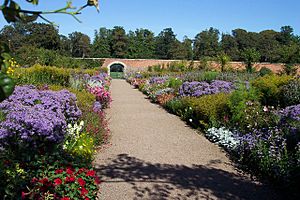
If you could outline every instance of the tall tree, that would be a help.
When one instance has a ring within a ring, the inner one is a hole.
[[[100,31],[95,31],[95,35],[94,40],[92,46],[92,56],[95,57],[106,58],[111,57],[111,49],[110,45],[112,37],[112,31],[103,27],[102,27],[98,30]]]
[[[157,58],[164,59],[172,59],[174,53],[172,48],[173,48],[176,42],[177,41],[176,36],[173,31],[172,28],[167,28],[165,29],[159,33],[159,34],[156,38],[156,54]]]
[[[33,46],[38,48],[42,48],[46,49],[55,50],[59,48],[60,38],[58,31],[54,26],[50,24],[38,23],[14,23],[14,24],[6,26],[2,29],[0,35],[2,41],[6,41],[9,45],[13,52],[20,48],[20,47],[25,45],[28,46]]]
[[[240,54],[237,41],[235,39],[232,35],[228,34],[222,34],[221,45],[221,50],[233,60],[236,61],[240,59]]]
[[[84,34],[80,32],[74,32],[70,34],[69,33],[69,37],[71,45],[71,53],[73,57],[89,57],[90,51],[91,51],[90,46],[90,40],[89,36]]]
[[[257,48],[261,55],[261,59],[259,59],[263,62],[271,62],[278,61],[279,57],[278,53],[278,49],[280,45],[276,38],[277,38],[279,33],[273,30],[264,30],[266,31],[261,31],[259,34],[259,41],[257,47]]]
[[[290,26],[283,26],[282,28],[281,26],[281,30],[280,33],[278,37],[279,42],[283,45],[288,45],[294,41],[293,28]]]
[[[127,57],[132,58],[152,58],[154,57],[155,43],[154,37],[154,33],[147,29],[137,29],[135,32],[131,31],[128,34],[128,53]]]
[[[195,59],[200,59],[203,57],[214,57],[218,54],[219,48],[219,41],[218,43],[219,37],[219,33],[218,29],[212,28],[212,27],[207,30],[203,31],[196,35],[194,42],[194,55]]]
[[[112,57],[120,58],[124,58],[127,52],[127,38],[126,33],[123,27],[117,26],[115,26],[112,31],[112,36],[110,46],[111,44],[111,49]]]

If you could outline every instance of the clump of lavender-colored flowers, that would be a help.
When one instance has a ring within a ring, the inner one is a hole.
[[[226,93],[230,93],[234,88],[234,86],[231,82],[216,80],[210,84],[206,82],[202,81],[203,82],[192,81],[194,82],[185,82],[179,89],[179,95],[181,96],[185,96],[198,97],[203,95],[207,95],[220,93],[222,92]]]
[[[18,86],[10,97],[4,101],[0,103],[0,108],[6,119],[0,122],[0,145],[4,146],[16,141],[34,144],[39,141],[60,143],[64,138],[67,123],[71,123],[77,121],[82,114],[76,103],[76,96],[68,91],[67,90],[57,91],[58,92],[47,90],[38,90],[33,86]]]
[[[150,84],[163,84],[167,81],[168,77],[166,76],[162,77],[151,77],[149,81]]]

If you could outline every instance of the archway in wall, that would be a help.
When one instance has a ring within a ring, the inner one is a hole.
[[[120,79],[124,78],[125,71],[125,67],[127,67],[122,63],[112,63],[109,67],[109,75],[114,79]]]

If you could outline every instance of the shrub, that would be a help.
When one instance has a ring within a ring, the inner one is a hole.
[[[200,71],[198,72],[194,72],[188,73],[186,74],[184,79],[186,80],[184,81],[202,81],[211,82],[216,79],[219,74],[219,72],[209,71]]]
[[[203,96],[199,98],[187,98],[184,102],[188,105],[185,107],[190,107],[193,111],[193,118],[192,116],[193,123],[201,128],[207,128],[210,126],[219,126],[219,125],[227,123],[227,119],[230,112],[229,111],[228,103],[229,97],[231,95],[223,93],[218,93],[220,94],[216,94]]]
[[[283,107],[299,104],[300,102],[300,79],[290,81],[287,85],[282,86],[280,93],[280,102]]]
[[[168,79],[167,82],[167,87],[172,88],[176,91],[178,91],[179,87],[182,85],[183,81],[181,79],[172,77]]]
[[[244,133],[250,131],[254,128],[268,127],[272,124],[276,123],[276,115],[272,112],[272,108],[264,107],[260,104],[258,92],[251,86],[248,90],[245,85],[241,85],[238,89],[232,93],[229,99],[229,104],[230,110],[232,114],[231,121],[233,127],[238,127],[239,131]]]
[[[283,75],[283,76],[272,75],[269,75],[262,77],[255,79],[257,80],[252,81],[252,85],[260,92],[261,96],[260,101],[261,99],[262,104],[265,105],[278,106],[280,103],[280,95],[281,87],[288,84],[293,78],[292,76]]]
[[[293,64],[286,64],[283,66],[283,70],[281,72],[282,74],[291,75],[296,75],[297,73],[297,66]]]
[[[271,75],[273,74],[272,70],[266,67],[263,67],[259,70],[259,74],[260,76]]]
[[[16,71],[15,75],[17,84],[21,85],[28,84],[39,85],[43,84],[54,85],[52,84],[59,85],[69,87],[70,85],[69,80],[70,82],[70,75],[75,74],[88,74],[92,75],[96,73],[98,71],[94,70],[90,70],[70,69],[66,69],[54,67],[49,67],[38,65],[34,65],[33,67],[27,68],[18,68]]]
[[[17,50],[16,54],[16,58],[18,62],[22,65],[32,66],[36,64],[48,66],[56,66],[64,68],[79,68],[83,69],[98,68],[103,64],[104,60],[82,59],[74,59],[74,58],[61,55],[58,51],[51,50],[29,46],[24,46]]]
[[[169,112],[176,115],[181,116],[182,116],[183,112],[186,107],[186,106],[185,102],[181,99],[176,98],[169,101],[165,103],[167,104],[164,104],[164,106],[168,112]]]

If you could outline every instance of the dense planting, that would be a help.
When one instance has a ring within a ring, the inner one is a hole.
[[[170,112],[179,116],[189,124],[194,127],[203,130],[205,136],[210,140],[225,148],[241,166],[258,176],[265,177],[273,181],[274,184],[285,184],[284,189],[292,190],[291,196],[297,195],[295,188],[299,185],[300,157],[300,108],[299,77],[295,77],[287,75],[277,75],[262,73],[253,74],[240,72],[208,72],[202,71],[182,72],[174,73],[175,72],[166,73],[165,71],[160,74],[147,72],[140,74],[131,74],[127,79],[130,83],[141,90],[144,94],[148,95],[153,102],[157,102],[163,106]]]
[[[0,166],[1,171],[0,178],[0,197],[6,199],[96,199],[98,188],[99,180],[91,164],[97,147],[107,139],[107,126],[104,109],[108,107],[111,101],[109,89],[110,79],[106,74],[99,74],[95,71],[64,70],[48,67],[37,66],[27,69],[19,69],[21,76],[14,75],[19,83],[24,83],[29,85],[21,85],[16,87],[14,93],[7,99],[0,103]]]

